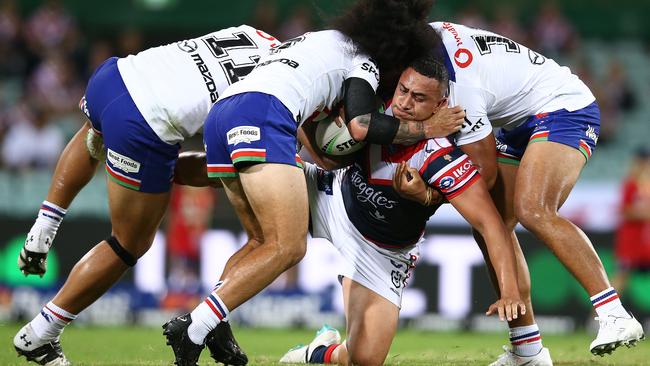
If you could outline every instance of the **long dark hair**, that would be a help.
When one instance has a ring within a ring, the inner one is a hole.
[[[343,14],[334,19],[331,23],[331,28],[340,31],[351,39],[356,45],[359,50],[374,59],[379,69],[381,77],[379,93],[391,95],[400,74],[412,61],[431,52],[442,44],[441,38],[428,24],[426,20],[434,0],[359,0]]]

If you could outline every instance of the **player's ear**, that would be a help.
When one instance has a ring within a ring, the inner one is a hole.
[[[435,106],[433,110],[433,114],[437,113],[442,107],[447,105],[448,101],[448,98],[446,97],[442,97]]]

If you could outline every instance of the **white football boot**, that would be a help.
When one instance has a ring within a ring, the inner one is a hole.
[[[621,317],[610,315],[603,318],[598,317],[594,318],[599,321],[599,330],[596,338],[590,345],[591,354],[603,356],[606,354],[610,354],[618,347],[624,345],[629,348],[645,338],[644,332],[640,323],[630,313],[629,317]]]
[[[550,354],[549,349],[545,347],[537,354],[532,356],[519,356],[512,352],[510,348],[504,346],[503,348],[505,352],[499,356],[497,360],[489,365],[490,366],[552,366],[553,364]]]
[[[25,356],[28,361],[32,361],[40,365],[49,366],[67,366],[72,365],[65,356],[63,352],[58,338],[52,341],[44,341],[37,337],[29,323],[28,323],[16,334],[13,340],[14,346],[19,356]]]
[[[316,336],[309,345],[299,345],[291,349],[280,359],[279,363],[308,364],[314,350],[321,346],[328,346],[340,343],[341,341],[341,337],[339,331],[325,324],[316,334]]]

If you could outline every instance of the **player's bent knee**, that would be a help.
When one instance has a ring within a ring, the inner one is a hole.
[[[523,226],[529,230],[534,230],[535,228],[539,228],[545,225],[549,225],[552,219],[556,217],[557,213],[555,209],[544,207],[540,205],[524,202],[525,203],[515,204],[515,214],[517,219]]]
[[[137,262],[137,258],[125,249],[118,240],[113,236],[111,236],[105,240],[118,257],[127,265],[131,267],[135,266]]]
[[[305,256],[306,252],[306,241],[302,241],[302,242],[295,244],[291,245],[291,248],[284,248],[286,249],[286,253],[288,257],[291,261],[291,266],[298,264],[303,258]]]
[[[349,358],[352,365],[359,366],[379,366],[384,364],[385,359],[376,355],[377,354],[371,354],[367,352],[360,350],[356,352],[349,350]]]

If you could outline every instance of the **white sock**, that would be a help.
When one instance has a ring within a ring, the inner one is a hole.
[[[619,317],[629,318],[630,316],[623,306],[616,291],[612,286],[591,297],[590,299],[597,313],[599,318],[604,318],[610,315],[613,315]]]
[[[191,341],[198,345],[203,344],[208,333],[215,328],[219,323],[227,318],[229,312],[227,308],[216,293],[216,289],[200,304],[191,312],[191,316],[192,322],[188,328],[188,334]]]
[[[509,333],[510,340],[512,347],[512,352],[517,355],[526,357],[538,354],[543,348],[541,335],[537,324],[533,324],[528,326],[514,327],[510,328]]]
[[[77,315],[70,313],[50,302],[45,305],[41,311],[30,323],[30,324],[36,335],[42,340],[52,340],[58,338],[65,328],[72,320],[76,319]]]
[[[48,251],[62,221],[66,214],[67,210],[47,201],[43,201],[38,213],[37,218],[31,230],[29,235],[32,235],[32,233],[35,229],[44,231],[46,235],[52,239],[47,243],[47,247],[41,247],[46,243],[42,243],[38,240],[27,240],[25,246],[27,250],[42,253]]]

